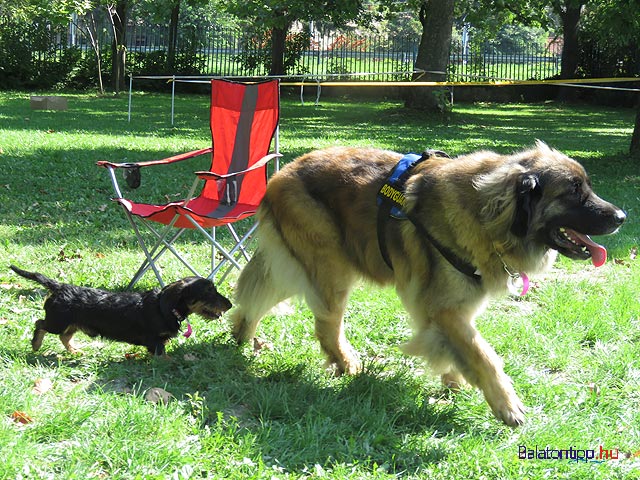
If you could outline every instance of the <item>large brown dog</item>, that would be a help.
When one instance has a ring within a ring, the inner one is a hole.
[[[585,170],[573,160],[539,141],[533,149],[507,156],[485,150],[453,159],[434,156],[416,165],[407,176],[405,209],[411,220],[388,219],[383,225],[391,267],[383,261],[377,233],[377,194],[402,156],[391,151],[339,147],[311,152],[290,163],[271,179],[259,213],[259,249],[239,277],[236,296],[237,308],[233,314],[233,334],[239,342],[252,339],[261,318],[277,303],[296,294],[303,294],[315,317],[315,332],[325,353],[338,372],[356,373],[362,365],[343,333],[343,314],[353,282],[363,277],[380,284],[392,283],[413,320],[415,333],[404,349],[408,353],[423,356],[449,386],[466,381],[480,388],[496,416],[509,425],[519,425],[524,421],[523,406],[502,366],[502,361],[474,327],[474,318],[484,307],[489,295],[504,292],[512,272],[536,273],[551,265],[557,252],[574,259],[591,259],[596,266],[605,262],[606,251],[587,237],[614,232],[626,218],[624,212],[594,194]]]

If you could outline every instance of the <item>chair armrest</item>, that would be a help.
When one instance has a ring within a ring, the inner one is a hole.
[[[212,152],[213,148],[209,147],[207,148],[193,151],[166,158],[161,160],[149,161],[143,162],[115,163],[107,161],[98,161],[96,164],[101,167],[107,168],[117,199],[122,199],[123,197],[118,181],[115,174],[115,170],[119,168],[129,169],[125,171],[125,179],[130,188],[134,189],[140,187],[140,168],[150,166],[169,164]],[[128,179],[127,171],[130,174]]]
[[[205,180],[214,179],[224,179],[247,173],[254,170],[262,167],[270,161],[275,158],[282,157],[282,155],[278,153],[273,153],[265,156],[255,163],[254,165],[247,169],[239,171],[226,174],[218,174],[214,172],[206,171],[199,171],[195,173],[198,177]]]
[[[99,161],[95,164],[102,167],[119,168],[135,168],[168,164],[184,160],[197,156],[213,152],[212,146],[207,148],[193,151],[158,160],[138,162],[116,163],[105,161]]]

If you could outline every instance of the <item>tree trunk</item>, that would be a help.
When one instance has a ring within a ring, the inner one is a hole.
[[[565,79],[576,78],[579,61],[579,52],[578,29],[581,13],[584,3],[580,1],[565,0],[566,7],[558,12],[562,20],[563,32],[563,45],[561,61],[561,69],[560,78]],[[578,90],[571,87],[560,87],[558,98],[560,100],[574,100],[577,96]]]
[[[97,68],[98,86],[100,95],[104,95],[104,87],[102,79],[102,67],[100,43],[99,40],[96,21],[93,12],[88,12],[83,16],[81,21],[77,25],[80,30],[85,36],[89,38],[90,43],[95,55]]]
[[[570,4],[560,14],[562,20],[564,41],[563,46],[561,62],[561,70],[560,77],[564,79],[567,78],[576,78],[579,56],[578,27],[583,3],[580,2],[574,5]]]
[[[416,69],[423,70],[427,73],[414,73],[414,81],[445,81],[451,43],[454,8],[454,0],[423,0],[420,9],[420,21],[423,28],[415,65]],[[441,111],[448,103],[443,96],[447,94],[445,89],[434,87],[412,87],[408,89],[405,103],[407,107]]]
[[[284,59],[286,44],[286,37],[288,29],[288,24],[283,27],[273,27],[271,34],[271,60],[269,70],[269,75],[285,75]]]
[[[178,27],[180,8],[180,0],[176,0],[171,9],[169,31],[167,58],[167,65],[168,73],[175,74],[176,58],[177,47]]]
[[[114,37],[112,44],[112,79],[114,91],[117,94],[126,88],[126,80],[125,76],[126,68],[126,28],[127,0],[122,0],[117,2],[114,9],[110,9],[109,12],[113,29]]]
[[[638,99],[638,109],[635,120],[635,124],[630,147],[630,151],[631,155],[640,157],[640,96]]]

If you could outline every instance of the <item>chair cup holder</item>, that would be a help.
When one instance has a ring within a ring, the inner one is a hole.
[[[134,164],[126,164],[123,173],[124,179],[127,185],[131,189],[137,189],[141,184],[141,171],[140,167]]]

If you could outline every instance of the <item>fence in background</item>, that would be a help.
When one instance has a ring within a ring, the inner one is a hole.
[[[192,69],[187,68],[180,72],[158,71],[153,61],[167,51],[168,29],[160,26],[133,26],[127,36],[131,70],[136,74],[178,73],[212,75],[228,76],[243,75],[264,75],[268,73],[265,66],[256,60],[268,56],[267,45],[236,30],[216,28],[186,32],[180,35],[178,42],[178,55],[183,55],[181,65],[187,55],[198,68]],[[357,35],[353,33],[335,33],[312,38],[295,63],[286,72],[291,75],[313,75],[321,78],[327,75],[348,80],[400,81],[410,79],[418,49],[419,38],[406,36],[366,35]],[[560,53],[538,45],[527,44],[515,45],[512,49],[498,51],[487,41],[485,44],[452,46],[448,71],[450,80],[466,80],[496,78],[523,79],[541,79],[557,75],[560,69]]]
[[[179,34],[173,72],[167,69],[167,56],[169,39],[168,26],[148,25],[141,22],[131,22],[126,35],[128,72],[134,75],[158,75],[165,74],[239,76],[258,76],[267,74],[264,59],[268,57],[268,42],[249,36],[246,32],[212,26],[205,29],[183,29]],[[330,75],[332,79],[352,80],[399,81],[410,80],[418,49],[418,36],[357,35],[352,33],[335,33],[326,35],[316,35],[304,44],[297,59],[288,68],[288,75],[311,75],[320,78]],[[471,43],[464,46],[452,46],[448,71],[449,80],[469,80],[495,78],[518,79],[543,79],[560,73],[560,54],[536,45],[526,44],[509,49],[496,51],[495,45]],[[14,39],[14,43],[25,50],[13,62],[15,69],[23,62],[28,49],[35,71],[55,73],[60,70],[74,71],[69,65],[74,61],[82,63],[82,70],[87,76],[94,53],[88,40],[74,25],[60,29],[49,27],[32,31],[23,28],[21,39]],[[109,72],[111,53],[111,29],[99,28],[99,42],[104,72]],[[7,37],[7,31],[17,30],[4,28],[0,33]],[[7,39],[0,37],[0,44],[5,43]]]

